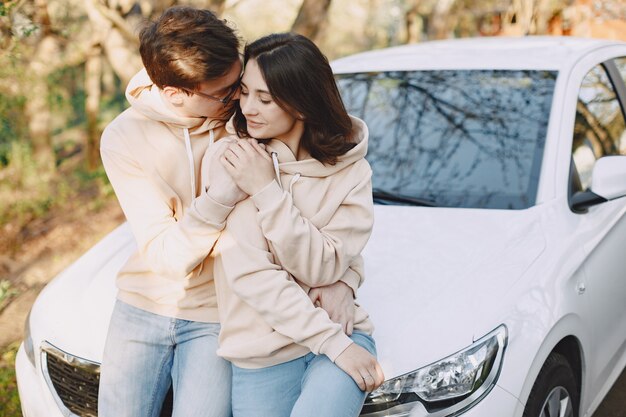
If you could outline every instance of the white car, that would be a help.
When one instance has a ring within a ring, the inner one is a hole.
[[[375,226],[365,253],[366,279],[358,298],[374,319],[379,358],[388,380],[366,400],[361,416],[590,417],[626,364],[626,197],[626,122],[626,43],[566,38],[485,38],[431,42],[362,53],[332,63],[349,112],[365,120],[370,128],[369,160],[374,172]],[[115,295],[114,276],[135,245],[127,225],[122,225],[54,280],[42,292],[32,308],[16,364],[22,408],[26,417],[95,416],[99,365]]]

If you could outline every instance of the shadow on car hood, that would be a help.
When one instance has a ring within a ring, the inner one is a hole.
[[[501,210],[425,208],[375,205],[375,221],[372,236],[364,252],[366,272],[365,281],[359,292],[358,301],[370,314],[376,328],[375,333],[379,358],[387,378],[400,375],[441,359],[466,347],[501,323],[506,312],[501,307],[513,304],[506,301],[506,293],[545,249],[546,244],[539,217],[537,207],[526,210]]]

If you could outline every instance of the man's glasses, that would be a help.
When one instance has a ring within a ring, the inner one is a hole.
[[[195,91],[180,87],[180,89],[190,94],[194,94],[202,97],[208,99],[222,103],[225,108],[228,104],[233,98],[240,87],[240,80],[236,81],[230,88],[226,96],[223,98],[216,97],[199,91]]]

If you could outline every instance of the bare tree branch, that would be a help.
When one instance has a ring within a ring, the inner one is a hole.
[[[100,15],[109,21],[119,32],[125,39],[135,46],[139,45],[138,37],[137,36],[124,19],[118,12],[107,7],[98,0],[85,0],[93,6],[93,10],[97,11]]]

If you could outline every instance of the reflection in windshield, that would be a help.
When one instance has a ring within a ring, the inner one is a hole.
[[[513,209],[526,208],[534,204],[553,91],[557,73],[550,71],[526,71],[469,70],[465,71],[425,71],[338,75],[338,83],[347,108],[350,113],[365,120],[370,130],[368,160],[373,167],[373,188],[389,193],[426,201],[434,201],[438,206]]]

